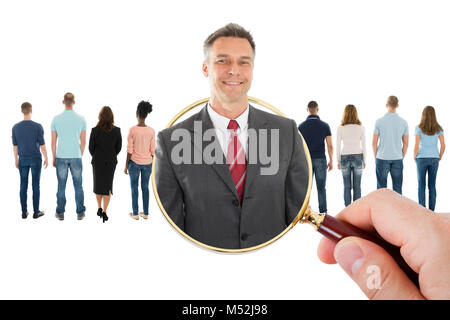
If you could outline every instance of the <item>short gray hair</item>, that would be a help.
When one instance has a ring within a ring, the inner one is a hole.
[[[204,56],[207,57],[210,48],[217,39],[221,37],[229,37],[242,38],[247,40],[252,48],[254,55],[255,53],[255,43],[251,34],[251,33],[241,26],[235,23],[230,23],[217,30],[208,36],[203,45]]]

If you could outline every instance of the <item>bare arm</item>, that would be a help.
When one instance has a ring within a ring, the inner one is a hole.
[[[445,151],[445,146],[446,148],[445,143],[444,136],[442,133],[439,137],[440,145],[440,155],[439,160],[441,160],[443,155]]]
[[[326,139],[328,153],[329,157],[328,170],[329,171],[333,169],[333,149],[332,138],[331,136],[327,136]]]
[[[414,153],[413,157],[414,155],[414,160],[418,159],[417,158],[418,152],[419,152],[420,140],[420,135],[415,135],[415,140]]]
[[[341,169],[340,165],[341,159],[341,138],[342,140],[341,131],[340,127],[338,127],[336,137],[336,154],[337,166],[339,170]]]
[[[379,136],[378,134],[375,134],[373,135],[372,146],[375,159],[377,155],[378,144]]]
[[[128,174],[128,170],[129,162],[131,158],[132,154],[128,153],[127,154],[125,165],[124,173],[127,174]]]
[[[402,157],[404,158],[407,152],[409,141],[409,135],[403,135],[402,138],[403,145],[402,152]]]
[[[80,135],[80,145],[81,153],[83,156],[85,148],[86,144],[86,130],[83,130]]]
[[[46,145],[45,144],[40,146],[41,151],[44,156],[44,168],[47,168],[48,166],[48,157],[46,147]]]
[[[127,141],[127,155],[125,165],[124,173],[127,174],[128,174],[128,170],[129,162],[131,158],[134,147],[134,142],[133,138],[132,129],[130,129],[128,134]]]
[[[54,167],[56,167],[56,150],[57,136],[57,132],[53,130],[51,132],[51,145],[53,161],[52,162]]]
[[[152,156],[153,158],[155,154],[156,145],[155,134],[153,130],[153,136],[151,140],[150,147],[150,152]]]
[[[18,170],[18,148],[17,146],[13,146],[13,150],[15,161],[15,165]]]

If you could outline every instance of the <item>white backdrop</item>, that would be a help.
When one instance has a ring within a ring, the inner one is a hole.
[[[85,152],[83,173],[87,218],[81,222],[76,220],[72,183],[68,181],[66,219],[63,223],[54,218],[56,202],[56,174],[54,168],[43,169],[41,183],[41,207],[47,215],[39,220],[20,219],[19,175],[14,166],[11,142],[11,126],[21,120],[20,105],[26,100],[33,104],[33,119],[43,124],[49,152],[51,118],[63,109],[61,102],[64,93],[69,90],[76,95],[75,109],[86,118],[89,130],[95,126],[98,112],[103,105],[109,105],[113,110],[125,142],[127,131],[135,122],[135,109],[140,99],[149,99],[155,107],[147,122],[159,132],[182,107],[209,95],[208,84],[201,72],[203,40],[213,31],[229,22],[239,23],[253,32],[256,43],[256,60],[254,81],[250,94],[273,104],[297,122],[304,121],[307,102],[313,99],[319,101],[321,118],[330,124],[334,135],[346,103],[356,104],[366,129],[369,159],[362,181],[363,195],[376,188],[375,168],[370,146],[375,119],[384,115],[386,98],[393,93],[400,99],[399,114],[409,122],[411,145],[405,160],[404,179],[404,195],[417,200],[417,181],[415,164],[412,158],[413,131],[425,106],[433,105],[444,130],[450,126],[448,85],[450,72],[448,32],[450,25],[446,1],[190,1],[9,1],[0,3],[0,64],[1,148],[5,154],[1,157],[0,272],[0,298],[79,298],[270,299],[365,298],[358,288],[338,266],[326,266],[317,259],[316,250],[320,236],[311,227],[299,225],[275,243],[256,252],[234,255],[211,252],[195,246],[177,234],[162,215],[152,194],[149,221],[133,221],[128,216],[131,206],[129,178],[123,174],[125,151],[121,153],[116,175],[114,193],[109,210],[110,222],[102,224],[96,216],[96,204],[92,189],[92,174],[89,154]],[[340,171],[329,172],[327,184],[329,213],[335,214],[343,208],[343,185]],[[446,154],[440,164],[437,183],[437,211],[448,211],[449,163]],[[311,205],[317,209],[317,194],[314,188]]]

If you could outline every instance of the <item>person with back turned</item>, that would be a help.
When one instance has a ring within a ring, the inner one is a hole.
[[[82,220],[85,216],[84,195],[82,184],[82,158],[86,143],[86,120],[72,109],[75,103],[75,98],[73,94],[69,92],[64,95],[63,103],[66,109],[54,118],[51,125],[52,141],[53,167],[55,167],[58,181],[56,217],[58,220],[63,221],[64,217],[66,202],[65,191],[69,170],[72,176],[75,194],[76,210],[78,220]]]
[[[20,174],[20,199],[22,210],[22,218],[25,219],[28,217],[27,203],[27,194],[29,173],[31,170],[33,197],[33,209],[34,211],[33,218],[36,219],[43,216],[44,212],[39,210],[40,200],[40,178],[42,165],[47,168],[48,164],[48,160],[44,137],[44,131],[42,125],[31,120],[32,112],[32,105],[28,102],[24,102],[21,106],[21,110],[24,116],[24,120],[13,126],[12,133],[13,150],[15,159],[15,165]],[[42,164],[41,152],[44,156],[44,164]]]
[[[101,109],[98,118],[98,124],[91,131],[89,142],[89,151],[92,156],[92,161],[94,189],[98,206],[97,214],[104,222],[108,220],[107,211],[113,191],[113,184],[114,174],[117,163],[117,156],[121,149],[122,145],[122,141],[120,129],[114,125],[114,115],[110,107],[106,106]]]
[[[376,158],[376,166],[377,188],[378,189],[387,187],[387,179],[390,172],[392,183],[393,190],[402,195],[403,173],[403,159],[407,151],[409,140],[409,136],[408,125],[406,121],[398,115],[397,111],[399,104],[397,96],[389,96],[386,106],[387,113],[376,121],[373,137],[372,145],[374,154]]]
[[[316,101],[310,101],[307,107],[307,111],[309,114],[306,120],[297,127],[305,139],[309,149],[312,163],[313,174],[315,177],[318,195],[319,211],[322,213],[327,213],[327,207],[326,184],[327,168],[330,172],[333,168],[333,147],[330,126],[325,122],[321,120],[318,114],[319,112],[319,107]],[[325,152],[325,142],[326,142],[329,159],[328,164]]]
[[[429,197],[428,206],[431,211],[435,211],[436,199],[436,180],[439,164],[445,151],[445,143],[443,129],[437,121],[435,110],[432,106],[426,106],[423,111],[420,123],[415,129],[415,138],[414,157],[417,166],[418,188],[418,201],[420,205],[426,207],[425,195],[427,182],[428,182]],[[437,146],[439,140],[440,146],[440,150]]]
[[[136,113],[137,124],[129,129],[127,140],[127,154],[124,173],[130,175],[130,181],[132,200],[132,212],[129,214],[132,219],[137,220],[141,217],[148,220],[149,214],[149,183],[152,170],[152,164],[156,146],[155,133],[154,129],[146,124],[146,119],[153,109],[151,104],[147,101],[141,101],[138,105]],[[143,211],[139,213],[139,206],[138,202],[139,194],[138,188],[139,182],[139,176],[141,180],[142,204]]]

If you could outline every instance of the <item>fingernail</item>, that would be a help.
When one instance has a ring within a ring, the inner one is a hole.
[[[356,274],[362,265],[363,261],[364,255],[361,249],[356,243],[352,241],[348,241],[340,246],[335,250],[335,259],[338,263],[346,272],[352,276]]]

